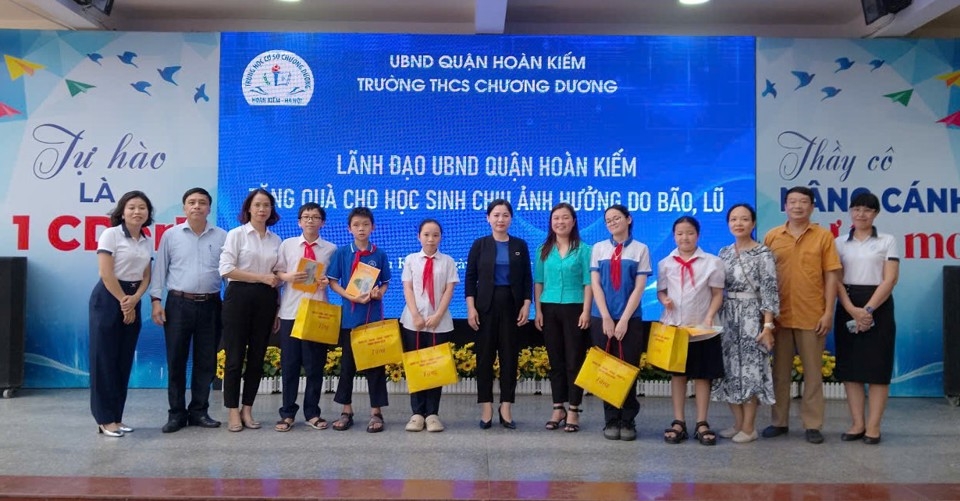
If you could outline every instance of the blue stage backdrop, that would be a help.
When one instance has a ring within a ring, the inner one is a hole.
[[[301,203],[315,201],[325,208],[328,218],[321,236],[341,246],[350,242],[346,218],[351,207],[367,206],[376,214],[372,241],[388,253],[396,283],[386,300],[386,315],[398,317],[404,304],[398,281],[403,257],[418,250],[417,227],[422,218],[438,218],[444,229],[441,250],[455,257],[462,271],[472,240],[491,232],[484,215],[487,204],[498,197],[512,201],[515,211],[511,233],[528,241],[532,252],[545,238],[551,206],[566,201],[576,207],[582,236],[589,244],[609,237],[602,219],[606,206],[624,203],[634,215],[634,237],[650,245],[654,265],[674,248],[671,224],[680,215],[693,215],[702,221],[702,247],[713,254],[731,240],[725,222],[725,208],[737,202],[755,202],[755,151],[754,39],[748,38],[460,36],[224,33],[222,37],[220,154],[218,220],[222,228],[235,228],[240,204],[251,188],[264,187],[276,195],[282,220],[273,229],[283,238],[297,235],[296,212]],[[643,301],[643,318],[657,318],[660,312],[651,280]],[[450,308],[456,318],[466,317],[462,287]]]

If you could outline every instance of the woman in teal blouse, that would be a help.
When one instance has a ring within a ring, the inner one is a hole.
[[[590,309],[592,298],[590,270],[591,247],[580,240],[575,210],[570,204],[560,203],[553,208],[550,215],[550,227],[545,241],[537,250],[534,274],[535,326],[542,331],[550,363],[549,375],[553,398],[553,414],[545,426],[549,431],[562,428],[567,432],[579,432],[579,415],[584,390],[574,384],[590,343],[589,333]],[[569,401],[569,414],[563,405]]]

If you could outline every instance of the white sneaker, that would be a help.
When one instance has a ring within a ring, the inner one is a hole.
[[[410,419],[406,425],[404,430],[411,432],[418,432],[423,430],[425,424],[424,417],[418,414],[414,414]]]
[[[741,431],[732,437],[732,441],[736,443],[748,443],[757,440],[759,435],[755,429],[751,434],[747,434]]]
[[[440,432],[444,431],[444,425],[436,414],[427,416],[425,421],[426,427],[427,432]]]
[[[732,438],[738,434],[739,430],[735,429],[734,427],[730,427],[719,432],[718,434],[721,438],[728,439]]]

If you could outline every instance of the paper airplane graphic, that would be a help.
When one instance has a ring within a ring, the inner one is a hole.
[[[960,86],[960,71],[955,71],[953,72],[947,73],[936,76],[937,79],[943,80],[948,87],[954,85]]]
[[[95,86],[93,85],[71,80],[67,79],[65,81],[68,89],[72,97],[74,97],[80,93],[85,93],[91,88],[95,88]]]
[[[11,80],[15,80],[26,74],[32,76],[36,70],[44,69],[45,66],[32,62],[5,54],[4,57]]]
[[[947,116],[937,121],[937,123],[943,123],[948,126],[960,127],[960,110]]]
[[[0,117],[16,115],[21,113],[21,112],[9,106],[4,103],[0,103]]]
[[[902,91],[896,92],[884,95],[883,97],[889,98],[894,102],[902,104],[904,106],[908,106],[910,100],[912,96],[913,89],[910,89]]]

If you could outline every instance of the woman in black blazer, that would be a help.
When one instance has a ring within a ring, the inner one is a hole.
[[[515,429],[510,406],[514,402],[517,376],[519,327],[527,323],[532,295],[532,274],[528,247],[526,241],[508,235],[513,213],[511,203],[499,198],[488,205],[487,218],[493,234],[478,239],[473,243],[468,257],[465,281],[465,290],[469,324],[476,332],[478,401],[481,405],[480,427],[486,429],[492,425],[492,406],[493,364],[498,354],[500,362],[500,388],[501,404],[498,411],[500,423],[507,428]]]

